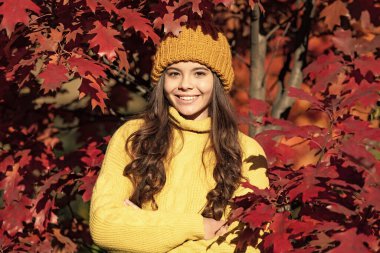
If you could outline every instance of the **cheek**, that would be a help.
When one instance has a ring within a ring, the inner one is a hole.
[[[205,95],[208,97],[211,97],[213,90],[213,80],[212,78],[208,80],[205,80],[205,82],[201,82],[203,83],[199,86],[200,91]]]
[[[163,86],[164,92],[165,94],[169,94],[170,93],[175,89],[177,85],[176,85],[175,81],[169,80],[166,79],[164,82],[164,88]]]

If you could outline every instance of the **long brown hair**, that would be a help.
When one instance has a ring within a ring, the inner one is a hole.
[[[169,120],[168,109],[168,101],[163,94],[164,76],[163,74],[152,93],[147,110],[141,116],[144,122],[141,128],[128,137],[126,144],[126,149],[129,155],[133,158],[132,162],[125,167],[124,173],[132,182],[134,186],[134,191],[130,199],[134,203],[140,207],[145,203],[150,201],[154,210],[158,209],[154,196],[161,191],[165,184],[166,178],[164,159],[168,158],[168,153],[171,143],[170,139],[174,126]],[[226,207],[234,192],[237,188],[242,177],[241,173],[242,159],[241,148],[238,139],[238,128],[231,107],[229,100],[218,77],[214,73],[214,79],[212,99],[209,109],[212,123],[210,136],[211,144],[211,148],[215,155],[216,163],[213,171],[213,175],[216,185],[207,195],[207,202],[202,214],[205,217],[212,218],[220,220]]]

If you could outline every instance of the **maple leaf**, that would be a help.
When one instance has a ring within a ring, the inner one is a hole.
[[[200,8],[200,3],[201,5],[202,0],[193,0],[191,1],[192,5],[192,9],[193,13],[197,13],[198,15],[202,16],[203,12]]]
[[[127,57],[127,53],[123,50],[117,50],[117,54],[119,58],[119,68],[122,69],[124,68],[126,72],[128,72],[130,67]]]
[[[294,87],[289,87],[288,90],[288,96],[297,98],[299,99],[308,101],[313,104],[318,106],[319,107],[323,105],[324,104],[320,101],[314,96],[308,93],[301,89],[298,89]]]
[[[316,85],[312,87],[312,92],[323,92],[326,88],[328,84],[335,81],[338,77],[338,73],[342,72],[343,68],[343,64],[340,62],[341,58],[333,54],[330,50],[327,55],[322,55],[318,57],[316,61],[314,61],[306,67],[303,71],[306,77],[308,74],[313,81],[315,79]]]
[[[335,1],[334,1],[329,5],[323,9],[320,15],[321,17],[325,17],[325,21],[327,25],[328,29],[333,30],[336,25],[340,26],[340,16],[349,16],[349,12],[345,5],[342,1],[338,0],[337,0]]]
[[[251,109],[252,114],[256,116],[260,116],[265,114],[267,113],[269,108],[269,104],[262,100],[251,98],[253,99],[249,99],[249,106]]]
[[[341,51],[347,55],[352,55],[356,48],[355,49],[355,44],[356,40],[352,37],[352,31],[350,30],[345,30],[341,29],[334,32],[334,36],[332,37],[332,41],[337,49]]]
[[[350,140],[346,140],[343,144],[341,148],[341,151],[350,157],[356,162],[367,167],[371,167],[376,163],[376,159],[371,152],[367,151],[367,150],[364,145],[363,145],[359,143],[354,143]]]
[[[42,80],[41,89],[43,89],[45,94],[50,91],[55,90],[61,87],[62,83],[68,81],[67,72],[68,72],[66,68],[62,65],[57,65],[53,63],[49,63],[44,71],[40,73],[37,77],[44,80]]]
[[[161,29],[162,26],[164,26],[164,30],[165,34],[170,33],[175,34],[173,35],[178,36],[181,30],[181,27],[183,23],[187,22],[189,16],[183,15],[178,18],[175,15],[174,10],[178,7],[176,6],[167,6],[166,9],[167,9],[167,13],[162,17],[164,18],[158,17],[160,18],[155,19],[153,23],[155,28]]]
[[[121,16],[124,20],[122,24],[123,28],[126,30],[130,28],[133,28],[136,32],[140,32],[144,41],[145,43],[149,37],[154,43],[156,45],[158,44],[160,39],[159,37],[155,32],[149,20],[143,17],[142,14],[137,11],[133,9],[126,8],[122,8],[119,12],[119,16]]]
[[[363,234],[357,234],[357,230],[356,228],[352,228],[343,232],[334,234],[332,238],[340,242],[339,246],[330,250],[329,252],[334,253],[356,253],[360,252],[363,253],[367,252],[370,253],[371,251],[362,244],[367,242],[367,239],[369,237]]]
[[[96,78],[102,77],[105,78],[106,76],[105,72],[105,67],[101,66],[101,65],[96,63],[96,62],[97,61],[85,59],[83,55],[82,57],[78,57],[72,56],[67,61],[72,68],[77,72],[79,73],[81,77],[87,77],[85,76],[90,75]]]
[[[276,211],[273,205],[267,205],[263,203],[261,203],[255,207],[254,210],[248,212],[248,214],[243,217],[242,221],[247,223],[249,224],[251,228],[262,227],[260,226],[264,224],[271,220]]]
[[[364,202],[366,205],[370,205],[374,206],[376,210],[380,210],[380,191],[379,187],[365,187],[363,193],[362,191],[361,196],[365,199]]]
[[[108,99],[107,95],[101,88],[98,82],[94,78],[88,77],[90,78],[86,78],[82,79],[82,82],[80,87],[79,88],[80,95],[78,96],[82,99],[85,95],[89,95],[91,97],[91,101],[92,109],[94,109],[98,105],[104,114],[106,106],[104,100]]]
[[[86,4],[90,9],[93,13],[95,13],[98,3],[98,1],[96,0],[86,0]]]
[[[70,253],[78,252],[77,251],[77,246],[70,238],[63,235],[61,233],[59,228],[53,228],[53,233],[55,237],[58,241],[64,245],[65,252]]]
[[[273,246],[273,252],[276,253],[283,253],[290,252],[293,248],[293,247],[289,239],[290,233],[288,233],[288,218],[289,214],[288,212],[285,212],[281,213],[276,213],[271,223],[269,228],[272,232],[266,238],[264,242],[264,249],[268,249]]]
[[[379,76],[380,76],[380,59],[376,59],[372,56],[363,56],[354,60],[354,63],[357,69],[359,69],[363,76],[365,76],[368,72],[372,72],[374,75]]]
[[[107,23],[104,27],[99,21],[95,21],[95,28],[91,30],[89,34],[92,35],[96,35],[89,41],[90,45],[90,48],[98,48],[97,52],[101,56],[105,55],[108,59],[108,60],[113,61],[116,57],[116,51],[118,48],[122,48],[122,42],[114,37],[120,34],[115,30],[110,27],[109,27]]]
[[[88,202],[91,198],[93,190],[97,177],[98,177],[95,171],[93,170],[89,171],[91,172],[86,173],[86,175],[79,180],[83,182],[82,183],[79,187],[78,190],[82,191],[83,189],[84,191],[82,198],[84,202]]]
[[[363,80],[358,88],[358,86],[357,86],[353,89],[351,89],[351,94],[345,96],[343,100],[340,105],[342,108],[346,107],[350,107],[355,105],[358,104],[366,106],[371,106],[375,105],[378,100],[380,95],[378,91],[380,90],[380,84],[378,83],[369,84],[366,80]]]
[[[91,167],[95,167],[100,166],[103,160],[104,156],[103,152],[97,148],[97,144],[98,145],[96,142],[92,142],[85,148],[80,150],[85,152],[85,156],[81,158],[81,161],[85,163],[87,166]]]
[[[30,0],[20,0],[14,1],[6,0],[2,0],[0,3],[3,3],[0,7],[0,14],[3,18],[0,24],[0,30],[5,29],[9,38],[13,32],[15,27],[17,23],[22,23],[26,25],[29,23],[29,15],[27,10],[30,10],[40,15],[40,7],[38,6]]]
[[[29,165],[30,161],[32,160],[32,156],[30,154],[31,149],[25,149],[27,150],[22,150],[17,152],[15,155],[15,157],[21,157],[18,163],[19,163],[20,168],[22,168],[28,165]]]
[[[24,227],[23,223],[25,222],[28,223],[32,221],[32,216],[30,210],[26,207],[30,201],[27,197],[23,196],[19,201],[14,201],[4,206],[6,207],[0,210],[0,216],[2,219],[3,224],[1,225],[2,229],[6,230],[10,236],[15,236],[17,232],[21,232]]]
[[[12,165],[12,170],[4,171],[5,173],[5,178],[1,181],[0,182],[0,189],[4,189],[3,195],[3,199],[5,203],[10,203],[15,200],[19,200],[21,191],[22,191],[26,188],[22,185],[20,185],[20,183],[23,179],[23,178],[19,173],[19,169],[20,167],[18,163],[15,163],[9,164],[9,162],[14,162],[13,157],[9,156],[2,162],[1,166],[5,166]]]
[[[300,183],[294,188],[289,191],[289,196],[291,200],[292,200],[301,194],[302,194],[302,198],[303,202],[306,202],[313,199],[313,198],[318,197],[319,193],[325,191],[325,188],[316,185],[320,183],[320,181],[316,178],[322,175],[321,174],[318,170],[318,169],[312,166],[307,166],[307,167],[300,169],[299,172],[302,172],[302,179]]]
[[[98,3],[103,6],[106,11],[111,14],[112,12],[117,13],[118,13],[118,10],[113,3],[108,0],[97,0]]]

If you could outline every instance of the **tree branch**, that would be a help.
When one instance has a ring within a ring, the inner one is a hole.
[[[288,85],[284,85],[278,93],[273,105],[271,115],[276,118],[280,118],[281,114],[294,103],[294,99],[287,96],[289,87],[294,87],[298,88],[302,85],[303,77],[302,70],[307,47],[308,37],[310,29],[311,22],[315,15],[315,9],[314,0],[308,0],[305,4],[305,13],[303,17],[303,22],[296,37],[296,44],[299,40],[299,44],[296,48],[293,59],[294,63],[292,69],[289,80]]]
[[[255,6],[251,13],[251,37],[250,60],[250,80],[249,97],[257,99],[265,100],[266,92],[265,93],[264,72],[264,68],[265,58],[267,46],[267,41],[264,36],[260,35],[260,10],[258,5]],[[255,126],[251,125],[249,127],[249,135],[253,136],[261,130],[253,127]],[[251,121],[255,120],[251,112],[249,116]],[[261,121],[260,118],[256,120]]]

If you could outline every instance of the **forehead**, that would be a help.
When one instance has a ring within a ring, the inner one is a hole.
[[[204,65],[197,62],[187,61],[181,61],[183,62],[178,62],[170,65],[170,66],[166,67],[169,69],[171,68],[182,69],[186,70],[187,69],[191,69],[202,68],[210,70],[209,69],[209,68]]]

